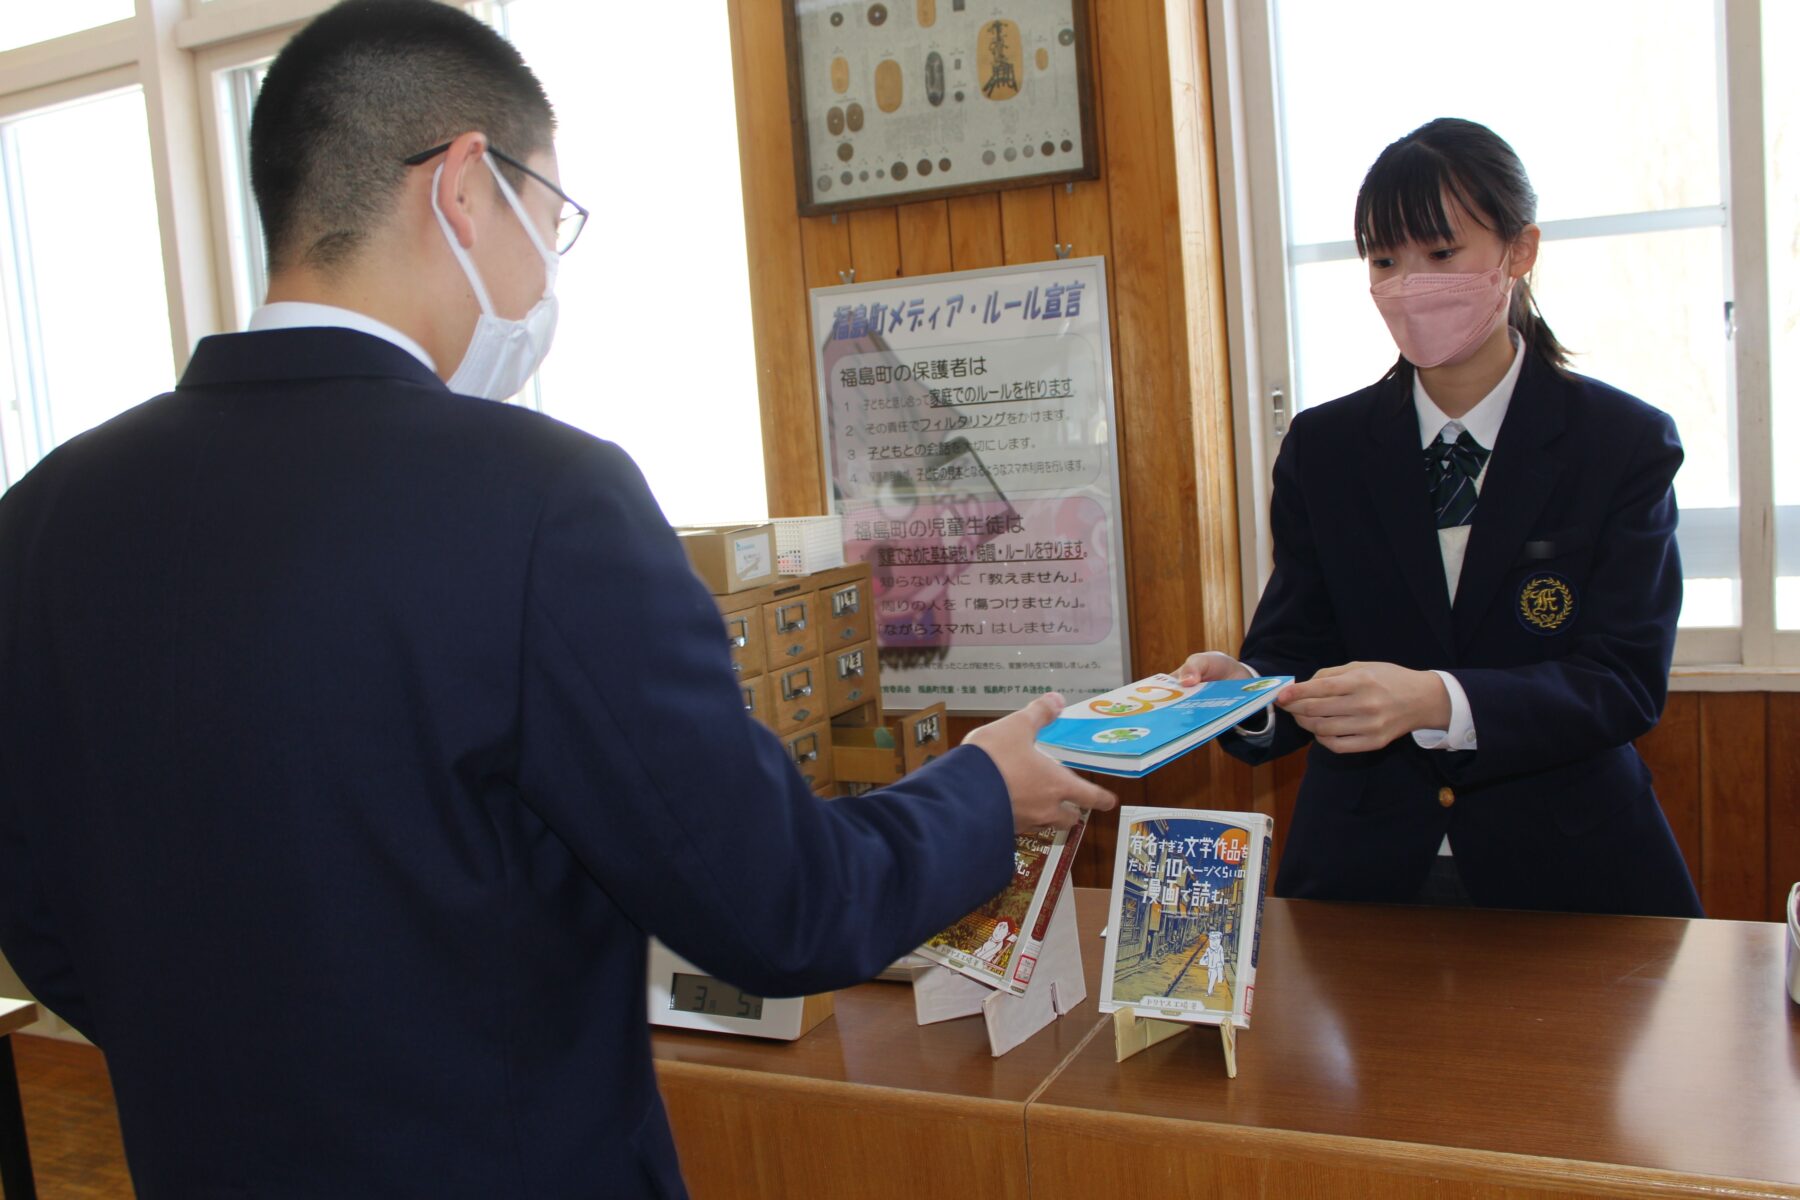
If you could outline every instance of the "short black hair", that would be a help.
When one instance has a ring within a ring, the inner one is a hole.
[[[250,172],[272,271],[302,263],[329,270],[346,262],[386,217],[407,170],[401,160],[472,130],[484,132],[492,145],[519,159],[549,147],[555,126],[553,110],[538,80],[509,41],[470,15],[438,0],[343,0],[304,27],[271,63],[255,107],[250,136]]]

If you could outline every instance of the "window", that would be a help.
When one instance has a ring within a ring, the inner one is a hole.
[[[558,163],[565,190],[593,211],[587,229],[557,278],[561,309],[556,347],[538,375],[542,411],[620,444],[638,462],[669,519],[679,523],[761,518],[766,510],[737,136],[736,103],[727,10],[723,4],[699,5],[680,22],[677,76],[668,59],[643,52],[670,37],[669,12],[660,5],[595,5],[582,0],[513,0],[502,8],[503,28],[544,84],[558,114]]]
[[[653,6],[617,9],[567,0],[511,0],[468,7],[515,43],[548,92],[558,116],[558,165],[564,189],[593,212],[581,241],[561,266],[558,277],[559,325],[553,352],[520,400],[558,419],[620,444],[641,467],[666,516],[677,524],[759,519],[767,514],[737,142],[736,106],[727,13],[722,5],[682,24],[682,85],[670,87],[665,63],[636,49],[666,36],[667,17]],[[246,170],[250,118],[267,58],[218,71],[215,80],[234,279],[240,326],[266,291],[260,233]],[[648,97],[654,97],[655,120],[644,120]]]
[[[1439,115],[1461,116],[1487,124],[1516,148],[1537,190],[1544,241],[1533,283],[1540,307],[1581,373],[1598,377],[1667,410],[1677,422],[1688,456],[1676,483],[1686,587],[1678,661],[1776,662],[1749,629],[1768,621],[1771,563],[1742,557],[1758,544],[1742,536],[1739,514],[1769,502],[1768,435],[1769,394],[1756,377],[1755,340],[1767,335],[1768,307],[1737,278],[1745,261],[1769,260],[1778,313],[1785,279],[1789,335],[1800,318],[1792,262],[1796,234],[1795,89],[1770,61],[1767,86],[1769,248],[1756,215],[1732,203],[1763,157],[1730,86],[1743,72],[1742,31],[1754,3],[1642,5],[1638,0],[1517,0],[1500,26],[1489,9],[1414,0],[1390,0],[1377,10],[1327,0],[1213,0],[1209,14],[1230,43],[1213,51],[1239,123],[1234,141],[1220,144],[1246,178],[1233,219],[1259,261],[1235,287],[1235,312],[1260,314],[1254,332],[1234,331],[1239,374],[1256,385],[1240,394],[1241,418],[1257,426],[1255,519],[1266,522],[1267,470],[1287,414],[1362,388],[1386,371],[1396,352],[1368,296],[1367,268],[1355,253],[1350,222],[1361,177],[1385,144]],[[1772,49],[1800,32],[1791,6],[1765,3],[1761,44]],[[1800,558],[1783,569],[1784,628],[1800,628]],[[1267,527],[1255,529],[1260,562],[1245,564],[1258,582],[1267,575]],[[1800,449],[1800,434],[1776,403],[1775,430]],[[1785,524],[1800,551],[1800,519]]]
[[[1774,443],[1774,502],[1777,507],[1776,622],[1778,630],[1800,630],[1800,478],[1793,468],[1800,463],[1800,76],[1779,51],[1800,45],[1800,5],[1767,0],[1763,5],[1764,144],[1766,156],[1770,290],[1770,356]]]
[[[0,440],[8,484],[60,443],[173,385],[167,301],[142,90],[131,89],[0,122],[0,307],[5,317],[5,339],[0,345],[0,385],[7,388]]]
[[[249,137],[254,105],[271,59],[266,58],[249,64],[220,70],[215,74],[213,102],[221,117],[218,132],[224,151],[220,156],[225,202],[223,214],[228,236],[228,255],[233,288],[234,328],[242,329],[267,292],[267,275],[263,233],[249,178]]]
[[[58,0],[54,3],[15,0],[6,5],[5,20],[0,23],[0,51],[10,50],[119,21],[132,19],[135,11],[135,0]]]

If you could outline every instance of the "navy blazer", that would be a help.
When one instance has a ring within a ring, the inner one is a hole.
[[[206,338],[177,388],[62,446],[0,501],[0,946],[34,994],[100,1045],[111,1070],[139,1197],[673,1197],[685,1194],[651,1062],[645,1007],[646,934],[728,981],[767,997],[814,992],[857,983],[1003,888],[1013,868],[1007,789],[986,753],[962,747],[880,794],[826,803],[813,797],[774,735],[745,717],[718,613],[630,459],[616,447],[532,412],[453,394],[411,355],[361,332],[304,328]]]
[[[1470,898],[1481,905],[1699,916],[1698,898],[1632,741],[1655,725],[1663,708],[1682,592],[1672,480],[1683,456],[1668,415],[1596,380],[1562,374],[1528,351],[1480,492],[1454,606],[1450,602],[1422,461],[1409,367],[1360,392],[1301,413],[1280,445],[1270,506],[1275,565],[1240,654],[1258,672],[1309,678],[1319,669],[1356,660],[1449,671],[1467,692],[1478,741],[1475,751],[1421,750],[1409,735],[1376,752],[1337,755],[1313,743],[1275,887],[1285,897],[1407,901],[1417,894],[1446,833]],[[1279,712],[1271,744],[1226,737],[1226,749],[1253,764],[1290,752],[1312,740],[1290,715]]]

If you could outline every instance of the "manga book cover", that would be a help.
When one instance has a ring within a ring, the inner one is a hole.
[[[1247,1027],[1253,1006],[1263,898],[1266,890],[1272,820],[1266,815],[1248,812],[1122,807],[1100,1007],[1106,1013],[1129,1007],[1146,1017]]]
[[[1014,995],[1023,994],[1031,979],[1058,897],[1063,893],[1085,825],[1085,820],[1069,830],[1040,830],[1016,836],[1013,878],[1002,892],[920,946],[917,952],[939,964]]]

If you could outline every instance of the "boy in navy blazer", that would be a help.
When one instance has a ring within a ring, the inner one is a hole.
[[[1035,752],[1032,739],[1061,703],[1044,697],[883,793],[825,804],[812,796],[773,735],[744,716],[718,616],[634,465],[618,448],[504,403],[542,359],[555,323],[554,271],[582,221],[557,182],[549,102],[508,43],[455,8],[427,0],[350,0],[300,32],[268,72],[252,128],[252,170],[272,263],[269,301],[244,333],[203,340],[176,389],[61,447],[0,501],[0,947],[35,994],[106,1052],[139,1197],[680,1197],[684,1190],[652,1067],[644,1012],[646,935],[750,992],[779,997],[857,983],[1000,889],[1011,873],[1014,829],[1070,822],[1113,799]]]

